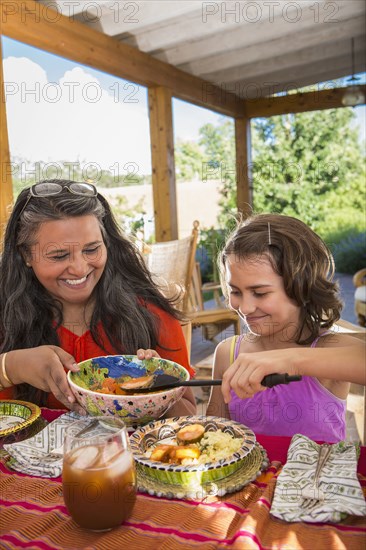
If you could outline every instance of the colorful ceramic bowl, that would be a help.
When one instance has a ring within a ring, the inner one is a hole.
[[[242,466],[246,457],[254,448],[256,441],[254,433],[248,428],[234,421],[212,416],[186,416],[166,419],[149,424],[136,430],[130,437],[131,447],[138,466],[144,475],[170,485],[180,485],[184,487],[191,487],[200,486],[206,483],[222,479],[232,474]],[[188,424],[200,424],[204,426],[205,432],[221,430],[232,435],[244,439],[241,448],[229,457],[218,461],[205,464],[189,465],[185,466],[153,461],[146,457],[146,452],[163,440],[174,438],[179,430]]]
[[[163,391],[132,395],[124,395],[104,394],[89,389],[96,383],[101,382],[107,377],[126,380],[130,378],[137,378],[154,373],[159,374],[166,373],[177,377],[182,380],[189,380],[190,376],[187,370],[177,363],[163,359],[157,358],[146,360],[141,360],[131,355],[119,355],[115,356],[97,357],[79,363],[80,372],[68,372],[68,380],[71,388],[78,402],[90,415],[115,415],[121,417],[128,427],[144,424],[160,418],[182,397],[185,387],[179,387]]]

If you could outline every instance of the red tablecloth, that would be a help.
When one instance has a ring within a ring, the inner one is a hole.
[[[38,478],[10,472],[3,461],[0,462],[0,548],[4,550],[22,548],[42,550],[55,549],[73,549],[119,550],[126,548],[141,550],[178,550],[192,548],[207,550],[231,548],[235,549],[338,550],[358,550],[365,548],[366,518],[350,516],[339,524],[321,524],[289,523],[273,518],[269,513],[277,475],[286,459],[290,438],[284,437],[256,436],[266,450],[271,462],[269,468],[254,482],[235,493],[221,498],[211,497],[202,502],[162,498],[139,493],[131,518],[126,523],[111,531],[103,533],[94,533],[81,529],[71,519],[64,505],[60,480]],[[359,465],[359,479],[365,491],[366,487],[365,447],[363,448]],[[42,415],[50,421],[59,415],[60,411],[44,410]]]

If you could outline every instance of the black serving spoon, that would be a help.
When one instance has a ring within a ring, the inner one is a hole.
[[[218,379],[204,380],[196,379],[185,381],[173,376],[165,374],[154,375],[152,381],[145,387],[134,387],[128,388],[121,384],[120,387],[129,394],[142,393],[165,390],[183,386],[214,386],[222,384],[222,380]],[[289,375],[286,373],[281,374],[275,373],[264,377],[261,383],[264,386],[270,388],[276,385],[283,384],[288,384],[294,381],[299,381],[303,378],[299,375]]]

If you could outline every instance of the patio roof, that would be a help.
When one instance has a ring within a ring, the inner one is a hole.
[[[317,1],[301,0],[297,2],[281,1],[245,1],[207,2],[199,0],[173,1],[169,0],[126,2],[107,1],[99,2],[59,0],[39,0],[42,4],[53,7],[63,14],[140,51],[147,53],[153,58],[162,61],[232,92],[243,99],[262,97],[276,93],[337,79],[351,74],[351,37],[355,38],[355,72],[365,71],[365,2],[361,0]]]
[[[156,241],[164,241],[178,238],[172,114],[172,97],[176,97],[232,117],[235,122],[237,208],[244,213],[250,212],[252,190],[251,173],[250,120],[254,117],[341,107],[344,89],[327,85],[308,93],[283,94],[274,98],[271,94],[348,76],[352,73],[351,38],[355,43],[355,73],[365,71],[365,4],[363,0],[328,0],[207,2],[199,0],[120,1],[112,0],[29,0],[18,2],[3,0],[0,4],[0,15],[3,35],[147,87],[148,91],[152,165],[152,177]],[[5,101],[1,101],[0,150],[3,166],[1,173],[0,224],[6,221],[12,198],[11,168],[7,131]],[[0,90],[4,98],[3,74],[0,69]]]

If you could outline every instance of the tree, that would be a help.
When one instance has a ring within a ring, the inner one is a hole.
[[[364,160],[356,129],[351,129],[350,122],[355,117],[351,109],[334,109],[334,110],[287,115],[255,120],[253,126],[253,171],[254,207],[256,211],[275,211],[299,217],[317,231],[322,230],[329,216],[342,209],[354,211],[357,219],[362,212],[365,196],[365,169]]]
[[[219,179],[221,183],[220,190],[221,197],[219,204],[221,211],[218,217],[218,221],[220,225],[225,226],[229,219],[237,212],[235,183],[236,179],[235,169],[236,163],[235,158],[234,127],[232,119],[223,117],[219,126],[215,126],[210,123],[203,126],[199,131],[200,138],[199,143],[204,148],[205,156],[205,161],[203,167],[203,177],[211,175],[211,179]]]
[[[202,165],[203,161],[203,153],[199,145],[193,141],[189,141],[177,140],[175,147],[175,161],[177,177],[178,181],[191,181],[191,180],[201,176]]]
[[[365,240],[356,236],[365,231],[366,220],[365,213],[365,158],[358,136],[358,130],[350,125],[355,116],[351,108],[277,116],[265,119],[255,119],[252,124],[253,164],[253,202],[254,212],[277,212],[300,218],[322,236],[333,249],[337,258],[337,244],[344,248],[346,239],[354,245],[347,245],[353,257],[353,265],[364,262],[363,256],[355,260],[354,256],[359,248],[358,243]],[[208,123],[200,129],[200,145],[204,148],[205,162],[221,181],[221,212],[218,219],[219,226],[224,229],[231,225],[232,215],[236,211],[235,157],[234,128],[232,119],[225,119],[217,126]],[[347,271],[346,259],[338,269]]]
[[[252,126],[253,156],[253,204],[255,212],[270,211],[297,216],[317,230],[329,222],[329,215],[338,217],[339,223],[341,210],[358,228],[364,214],[365,194],[365,168],[364,157],[356,128],[351,128],[350,123],[354,117],[353,109],[335,109],[333,110],[287,115],[254,120]],[[221,217],[236,210],[234,128],[232,120],[225,119],[218,127],[208,123],[200,129],[200,143],[204,148],[206,160],[221,179],[222,210]]]

